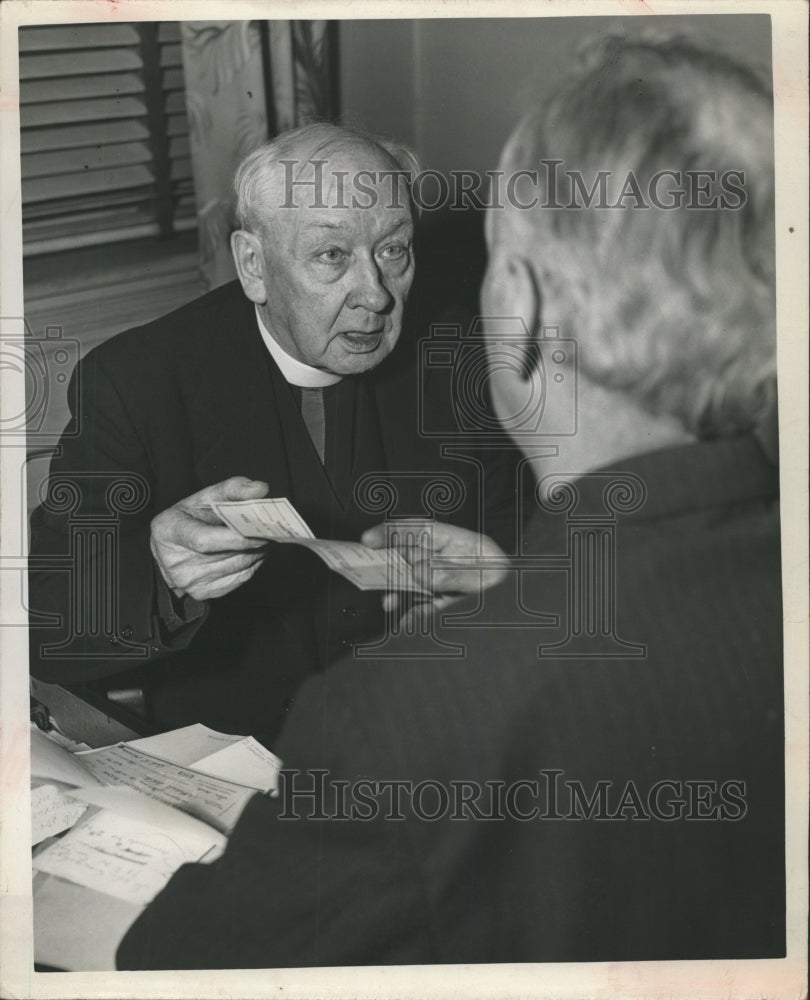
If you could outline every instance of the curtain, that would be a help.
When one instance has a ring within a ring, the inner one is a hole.
[[[236,277],[228,241],[234,225],[231,183],[236,166],[245,155],[279,132],[310,122],[334,118],[337,106],[333,71],[335,56],[329,21],[193,21],[182,23],[181,30],[192,169],[197,207],[200,264],[204,286],[210,289]]]

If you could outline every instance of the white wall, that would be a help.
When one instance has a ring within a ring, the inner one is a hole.
[[[721,49],[749,61],[770,67],[770,19],[765,15],[530,18],[345,21],[340,24],[340,55],[342,108],[348,121],[413,145],[427,167],[446,171],[451,169],[494,170],[501,146],[523,112],[551,92],[570,64],[574,47],[582,38],[607,30],[630,33],[648,29],[689,31]]]

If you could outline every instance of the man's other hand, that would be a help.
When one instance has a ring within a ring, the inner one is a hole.
[[[252,577],[264,559],[267,544],[264,540],[247,538],[224,525],[211,507],[212,502],[233,501],[264,498],[268,491],[268,484],[243,477],[234,477],[208,487],[182,500],[156,516],[151,523],[151,551],[165,581],[179,598],[187,595],[199,601],[220,597],[234,590]]]
[[[423,532],[419,533],[419,543],[413,543],[413,522],[402,521],[402,532],[397,532],[397,522],[377,525],[367,530],[361,537],[362,543],[372,548],[383,548],[389,540],[411,566],[415,582],[432,593],[433,597],[418,606],[424,612],[426,603],[436,610],[441,610],[466,595],[481,592],[499,583],[505,578],[509,561],[497,543],[485,535],[447,523],[437,522],[432,525],[432,549]],[[393,592],[385,595],[383,605],[386,610],[394,610],[404,604],[400,599],[402,595]]]

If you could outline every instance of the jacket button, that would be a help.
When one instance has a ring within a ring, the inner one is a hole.
[[[349,618],[354,618],[357,613],[355,608],[350,606],[342,608],[342,613],[344,617]]]

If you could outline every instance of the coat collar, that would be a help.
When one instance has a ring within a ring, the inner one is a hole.
[[[572,486],[558,496],[568,495],[576,502],[565,510],[572,519],[611,517],[618,513],[630,514],[632,523],[639,524],[695,512],[727,508],[732,505],[756,502],[773,503],[779,495],[779,470],[768,458],[753,434],[746,433],[735,436],[696,442],[646,453],[617,461],[574,480]],[[556,509],[551,499],[551,507],[541,505],[544,510]]]
[[[193,378],[189,399],[190,423],[195,435],[195,467],[200,483],[214,483],[238,474],[268,482],[271,496],[289,495],[292,487],[288,455],[281,432],[277,393],[286,387],[282,376],[263,343],[252,303],[245,297],[237,281],[210,294],[211,308],[204,311],[206,330],[199,331],[201,356],[190,361],[188,376]],[[436,469],[435,445],[419,433],[416,360],[413,346],[404,335],[400,344],[378,368],[363,377],[375,398],[386,468],[392,472]]]

